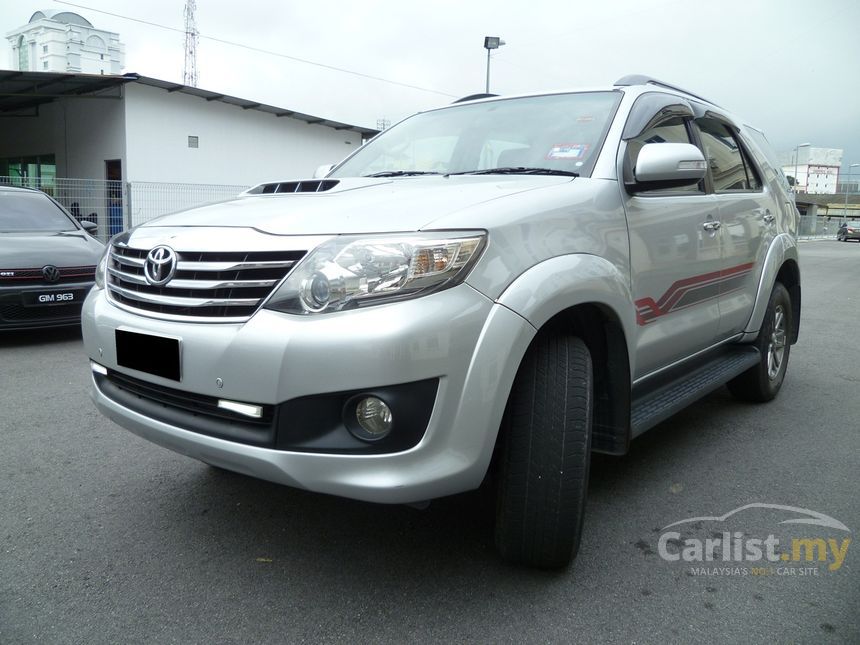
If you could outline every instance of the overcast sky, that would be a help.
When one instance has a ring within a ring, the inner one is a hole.
[[[330,0],[320,3],[273,0],[197,1],[197,25],[201,35],[197,59],[199,87],[341,121],[373,127],[381,117],[394,122],[418,110],[450,102],[453,98],[484,91],[486,67],[485,35],[499,35],[508,43],[494,53],[491,65],[491,92],[506,94],[610,84],[625,74],[642,73],[667,81],[704,96],[764,130],[777,151],[785,151],[800,143],[845,149],[844,164],[860,162],[860,2],[856,0],[606,0],[531,0],[519,3],[482,0]],[[182,82],[184,34],[101,13],[96,10],[183,29],[183,0],[76,0],[75,4],[49,0],[0,0],[0,34],[24,25],[36,9],[68,10],[82,15],[99,28],[117,32],[126,49],[125,71]],[[414,89],[222,43],[208,36],[426,89]],[[0,67],[10,68],[11,47],[5,42]]]

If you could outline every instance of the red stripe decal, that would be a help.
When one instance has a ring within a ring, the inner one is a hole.
[[[714,295],[708,295],[677,308],[678,302],[687,294],[703,287],[721,283],[743,275],[751,271],[755,263],[746,263],[722,270],[685,278],[674,282],[658,301],[650,297],[641,298],[634,303],[637,308],[637,324],[643,326],[675,310],[685,309],[690,306],[713,299]]]

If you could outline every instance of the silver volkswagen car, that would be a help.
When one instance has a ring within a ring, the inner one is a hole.
[[[623,455],[633,438],[725,383],[737,397],[764,403],[779,392],[799,327],[801,290],[796,238],[798,216],[790,190],[762,133],[708,100],[648,77],[626,77],[608,88],[476,99],[416,114],[376,137],[320,179],[262,184],[232,201],[162,217],[114,237],[99,265],[96,285],[84,304],[83,333],[92,368],[92,397],[101,412],[143,438],[217,467],[308,490],[381,503],[417,503],[487,485],[497,491],[495,540],[504,558],[540,567],[564,567],[576,553],[582,528],[591,451]]]

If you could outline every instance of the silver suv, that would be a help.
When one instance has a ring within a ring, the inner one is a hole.
[[[102,413],[144,438],[217,467],[308,490],[375,502],[414,504],[491,484],[497,496],[496,542],[504,558],[541,567],[565,566],[579,547],[591,451],[623,455],[633,438],[724,383],[743,400],[766,401],[778,394],[799,326],[801,293],[796,238],[798,216],[790,189],[762,133],[703,98],[647,77],[626,77],[607,89],[471,100],[414,115],[376,137],[320,179],[264,184],[229,202],[162,217],[113,238],[83,312],[83,333],[92,368],[93,398]]]

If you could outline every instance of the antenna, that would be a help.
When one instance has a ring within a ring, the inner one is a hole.
[[[196,56],[199,37],[199,33],[196,26],[195,16],[196,4],[196,0],[186,0],[184,8],[185,30],[185,53],[183,73],[183,84],[194,87],[197,87],[198,77],[196,60]]]

